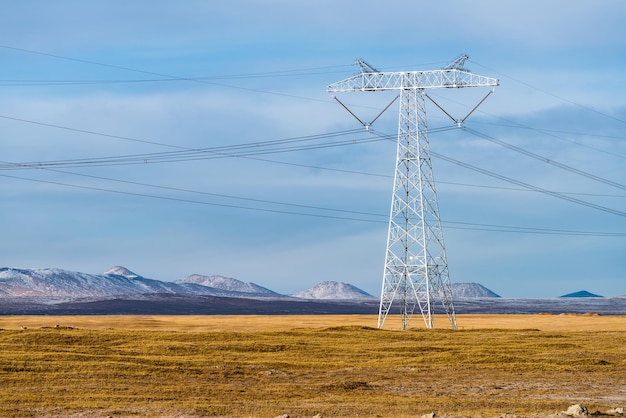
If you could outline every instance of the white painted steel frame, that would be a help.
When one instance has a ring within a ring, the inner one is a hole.
[[[406,330],[417,306],[428,329],[433,327],[432,307],[433,297],[447,302],[444,306],[454,329],[456,326],[455,314],[451,296],[451,287],[436,194],[428,141],[424,94],[422,89],[408,89],[401,92],[396,164],[383,280],[380,304],[378,327],[381,328],[395,300],[400,303],[402,328]]]
[[[327,86],[327,92],[383,91],[400,90],[400,106],[398,128],[397,155],[379,314],[378,327],[382,328],[394,302],[399,302],[403,329],[407,329],[417,306],[428,329],[433,327],[432,301],[440,300],[454,330],[457,327],[448,268],[430,155],[425,104],[425,89],[498,86],[498,80],[478,75],[451,65],[442,70],[402,72],[379,72],[367,64],[358,62],[362,73]],[[468,57],[464,56],[457,59],[461,65]]]

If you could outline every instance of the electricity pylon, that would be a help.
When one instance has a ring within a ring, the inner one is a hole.
[[[427,97],[459,126],[485,99],[489,94],[474,107],[464,119],[456,120],[424,92],[431,89],[498,86],[498,80],[472,73],[463,67],[468,57],[464,54],[441,70],[399,72],[380,72],[362,60],[356,61],[361,73],[327,86],[327,92],[400,91],[400,101],[396,164],[378,323],[381,329],[394,301],[400,303],[402,329],[407,329],[416,307],[420,310],[427,328],[433,328],[433,319],[431,305],[436,299],[440,300],[453,328],[457,328],[448,268],[431,163],[426,118],[425,97]],[[357,118],[368,130],[369,126]],[[340,102],[352,114],[356,117],[344,104]]]

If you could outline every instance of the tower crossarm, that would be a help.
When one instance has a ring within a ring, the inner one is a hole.
[[[452,88],[498,86],[499,82],[497,79],[476,74],[462,69],[451,68],[449,69],[402,72],[363,72],[343,80],[327,85],[327,93],[341,92],[376,91]]]

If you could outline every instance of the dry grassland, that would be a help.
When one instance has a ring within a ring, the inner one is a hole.
[[[242,332],[265,331],[284,331],[296,328],[320,328],[338,326],[350,326],[377,327],[378,315],[91,315],[89,316],[0,316],[0,329],[13,329],[51,327],[57,326],[94,329],[160,330],[179,331],[238,331]],[[532,315],[518,314],[512,315],[469,314],[457,316],[458,329],[462,330],[500,328],[505,329],[536,329],[544,331],[626,331],[626,316],[601,316],[593,314],[564,314],[558,315],[542,314]],[[450,329],[450,323],[445,315],[435,315],[435,329]],[[391,315],[386,320],[384,329],[400,329],[400,317]],[[411,322],[411,328],[424,328],[421,317],[417,316]]]
[[[527,416],[566,410],[569,405],[582,402],[592,411],[626,406],[626,317],[578,315],[458,315],[459,331],[451,331],[446,317],[436,317],[437,330],[425,330],[416,317],[409,331],[393,330],[395,318],[388,318],[388,329],[375,330],[376,316],[331,316],[143,316],[29,317],[0,317],[0,416],[248,416],[271,417],[286,413],[292,416],[338,416],[391,417],[418,416],[435,411],[438,415],[497,416],[507,413]]]

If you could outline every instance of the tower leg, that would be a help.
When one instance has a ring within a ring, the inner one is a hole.
[[[382,328],[386,318],[395,302],[399,303],[402,323],[402,329],[407,329],[417,305],[421,313],[427,328],[432,328],[433,322],[432,302],[440,300],[454,329],[456,329],[456,320],[452,298],[452,294],[432,169],[427,131],[424,94],[424,90],[412,88],[401,91],[396,165],[388,234],[378,323],[378,327]]]

